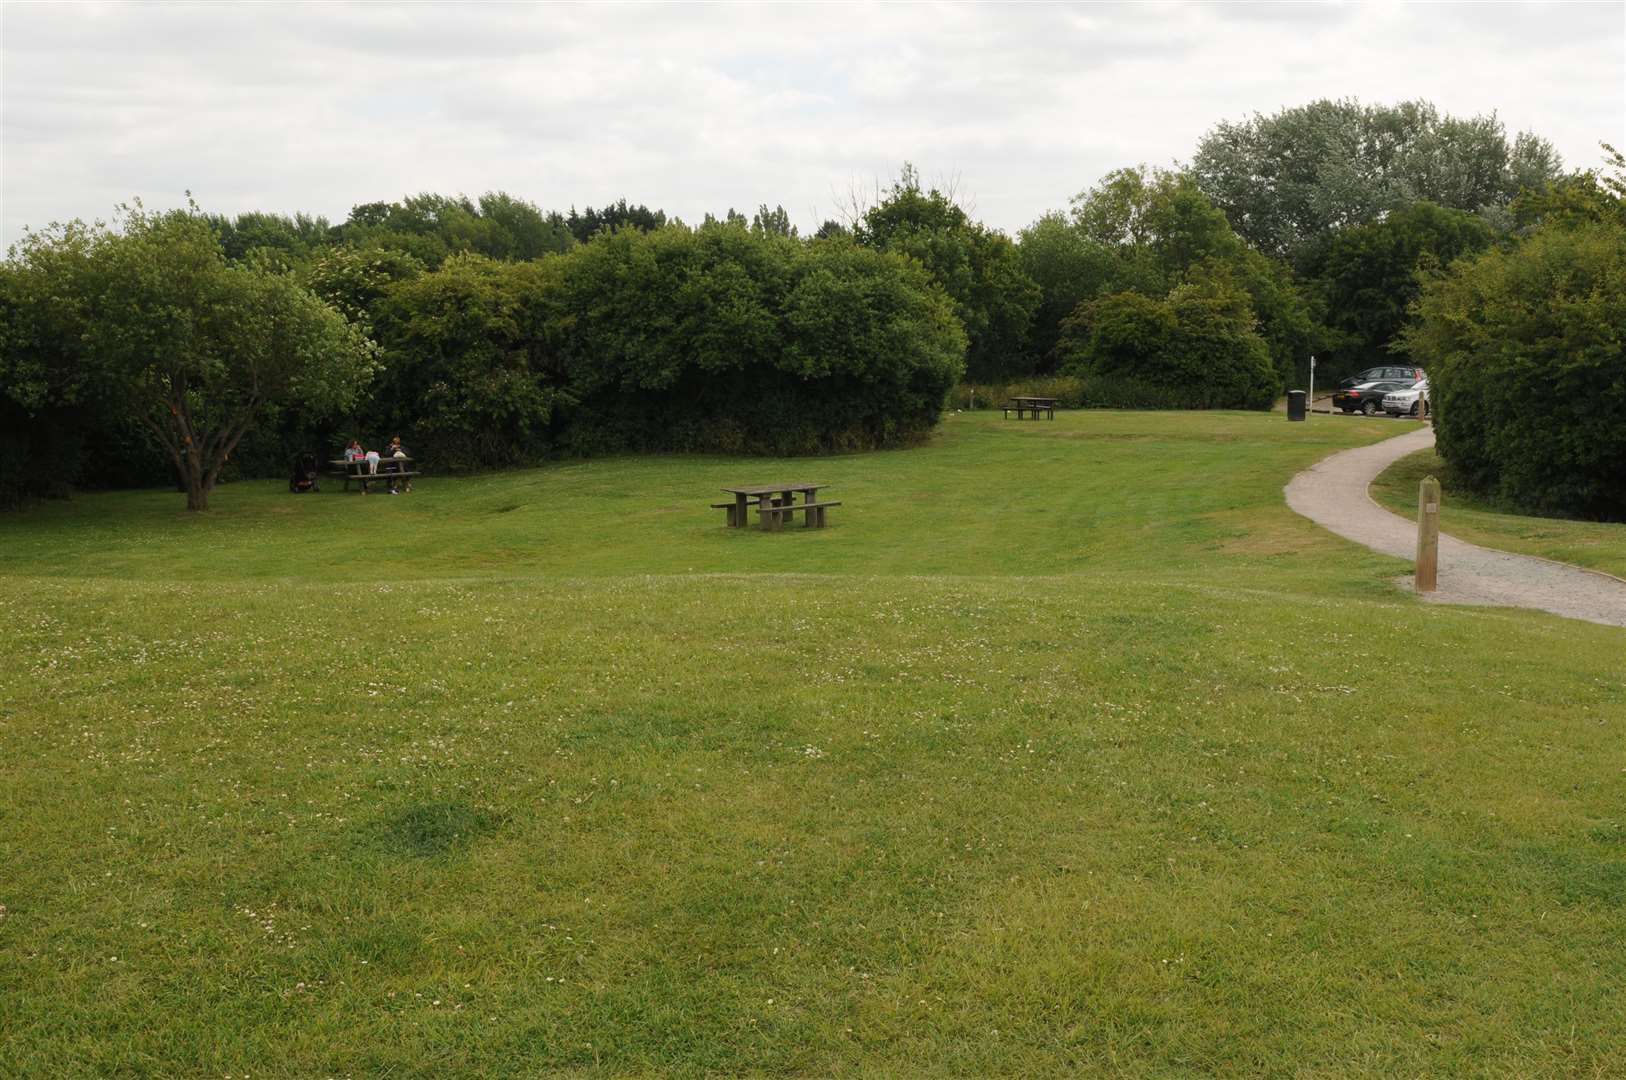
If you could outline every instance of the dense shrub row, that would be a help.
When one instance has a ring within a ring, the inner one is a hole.
[[[793,454],[894,445],[918,436],[935,424],[949,389],[961,373],[966,340],[946,297],[917,264],[840,239],[808,244],[731,225],[606,233],[560,257],[532,263],[500,263],[475,256],[454,257],[440,271],[396,284],[379,307],[377,329],[387,372],[374,397],[377,422],[406,436],[445,468],[491,467],[553,455],[660,450]]]
[[[1617,219],[1543,228],[1510,251],[1491,251],[1428,284],[1419,305],[1420,320],[1410,335],[1410,348],[1428,365],[1433,386],[1439,451],[1458,481],[1513,506],[1533,512],[1626,521],[1626,249],[1626,211]]]

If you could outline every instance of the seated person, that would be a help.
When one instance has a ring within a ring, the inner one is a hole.
[[[384,454],[393,463],[386,465],[386,472],[400,473],[407,471],[408,467],[406,461],[410,456],[402,445],[400,437],[394,436]],[[399,480],[392,478],[390,482],[389,489],[392,494],[399,493],[397,486]],[[411,492],[411,480],[408,476],[405,480],[404,491]]]

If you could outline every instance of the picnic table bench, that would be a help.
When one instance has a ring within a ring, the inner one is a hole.
[[[1015,411],[1019,420],[1024,418],[1024,411],[1031,413],[1030,419],[1038,419],[1041,413],[1046,413],[1049,419],[1054,420],[1056,399],[1052,397],[1022,396],[1013,396],[1010,401],[1001,406],[1006,419],[1011,411]]]
[[[414,459],[409,457],[395,458],[380,458],[377,462],[378,468],[375,473],[368,470],[369,463],[364,459],[349,460],[337,459],[329,460],[330,472],[344,479],[344,491],[349,492],[351,482],[359,483],[362,494],[367,494],[369,484],[377,482],[388,483],[405,479],[405,490],[411,490],[411,478],[422,474],[410,467]]]
[[[755,502],[762,528],[766,531],[780,531],[786,521],[798,512],[803,512],[805,528],[826,528],[826,512],[828,508],[841,505],[839,501],[817,501],[817,490],[827,485],[796,482],[748,486],[722,489],[735,497],[733,501],[710,504],[712,509],[724,509],[728,527],[744,527],[751,504]],[[794,497],[800,492],[804,500],[798,503]]]

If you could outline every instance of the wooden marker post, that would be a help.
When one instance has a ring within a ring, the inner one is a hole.
[[[1415,578],[1415,589],[1419,592],[1431,592],[1437,589],[1438,544],[1439,528],[1440,484],[1431,475],[1420,482]]]

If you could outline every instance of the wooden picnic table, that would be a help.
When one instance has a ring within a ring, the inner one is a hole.
[[[367,459],[330,459],[328,463],[332,472],[343,477],[345,481],[344,491],[348,492],[352,481],[359,482],[362,493],[366,495],[369,484],[375,482],[391,482],[404,479],[406,489],[410,490],[412,477],[419,476],[419,472],[409,468],[414,459],[408,456],[398,457],[381,457],[378,461],[378,472],[369,472]]]
[[[1024,411],[1031,412],[1031,419],[1038,419],[1041,413],[1046,413],[1049,419],[1054,419],[1056,398],[1052,397],[1026,396],[1012,396],[1010,402],[1001,408],[1007,419],[1011,410],[1016,411],[1019,420],[1024,418]]]
[[[786,518],[799,511],[804,513],[807,527],[823,528],[825,524],[825,511],[827,507],[840,505],[839,502],[820,502],[815,498],[819,489],[829,485],[823,483],[782,482],[736,487],[723,487],[724,491],[734,496],[734,503],[713,504],[713,508],[727,509],[727,524],[731,527],[744,527],[751,503],[755,501],[764,529],[777,532]],[[800,493],[804,500],[797,504],[795,496]]]

